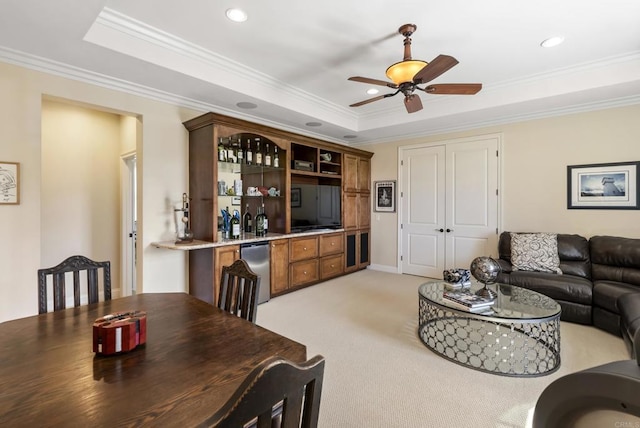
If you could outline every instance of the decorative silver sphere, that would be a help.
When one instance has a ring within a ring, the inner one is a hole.
[[[470,266],[470,270],[472,275],[480,282],[484,284],[492,283],[496,281],[498,274],[502,271],[499,265],[492,257],[481,256],[483,257],[478,257],[473,260]]]
[[[487,284],[494,283],[496,280],[498,275],[501,271],[500,266],[492,257],[482,256],[474,259],[471,264],[470,267],[471,274],[480,282],[484,284],[484,287],[476,292],[477,295],[488,298],[495,298],[497,293],[487,288]]]

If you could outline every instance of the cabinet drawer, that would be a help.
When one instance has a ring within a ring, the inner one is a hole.
[[[309,238],[301,238],[291,239],[290,244],[290,260],[291,262],[313,258],[318,258],[318,237],[311,237]]]
[[[320,256],[326,256],[326,255],[342,253],[343,251],[343,242],[344,240],[342,232],[341,234],[323,235],[319,237]]]
[[[344,254],[340,254],[331,256],[323,257],[320,262],[320,278],[324,280],[325,279],[342,274],[343,273],[344,259]]]
[[[290,272],[291,286],[293,287],[312,282],[319,280],[318,269],[318,259],[309,260],[293,263],[290,266]]]

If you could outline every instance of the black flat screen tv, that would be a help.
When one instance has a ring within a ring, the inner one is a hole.
[[[296,232],[320,229],[336,229],[341,228],[341,187],[338,185],[314,184],[302,184],[292,183],[291,188],[291,231]]]

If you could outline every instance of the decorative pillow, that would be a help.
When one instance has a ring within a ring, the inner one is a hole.
[[[557,242],[557,234],[545,233],[511,233],[511,262],[513,266],[513,270],[534,271],[547,272],[563,274],[559,267],[560,262],[558,253]]]

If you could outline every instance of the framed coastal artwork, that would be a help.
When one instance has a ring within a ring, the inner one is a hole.
[[[635,210],[640,209],[638,194],[640,179],[638,172],[640,161],[605,163],[597,164],[573,165],[567,166],[567,209],[602,209]]]
[[[8,162],[0,161],[0,204],[8,205],[15,204],[19,204],[20,200],[20,183],[19,181],[20,177],[19,173],[20,169],[20,164],[16,162]]]

